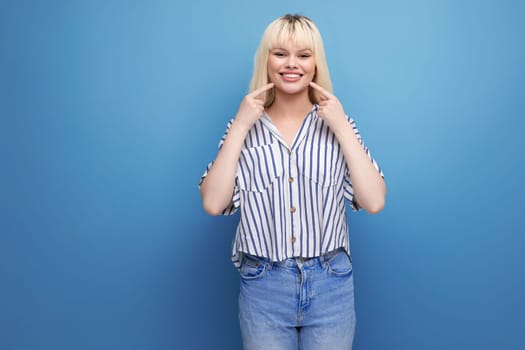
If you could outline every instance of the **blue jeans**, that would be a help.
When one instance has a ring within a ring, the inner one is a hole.
[[[242,258],[240,271],[241,281],[239,299],[239,315],[244,350],[348,350],[352,348],[355,328],[354,290],[351,259],[342,248],[320,257],[310,259],[294,258],[278,262],[272,262],[267,259],[244,254]]]

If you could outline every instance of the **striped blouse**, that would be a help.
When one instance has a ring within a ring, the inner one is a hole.
[[[322,118],[317,115],[318,105],[314,106],[304,120],[290,148],[281,136],[269,117],[265,114],[255,123],[246,136],[238,163],[237,174],[231,203],[223,210],[224,215],[232,214],[240,208],[240,218],[232,248],[232,261],[238,269],[240,265],[240,252],[267,258],[277,262],[292,257],[316,257],[341,247],[350,253],[347,219],[345,213],[345,197],[353,210],[359,210],[358,204],[354,199],[350,175],[339,143]],[[379,173],[383,176],[382,172],[362,140],[353,119],[349,118],[355,134]],[[233,122],[233,118],[228,124],[227,129],[219,144],[220,149]],[[200,180],[200,185],[214,162],[210,162]]]

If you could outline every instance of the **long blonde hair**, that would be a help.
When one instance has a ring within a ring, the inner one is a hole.
[[[311,19],[305,16],[287,14],[275,20],[269,24],[264,33],[259,46],[255,55],[253,76],[250,85],[250,92],[255,90],[269,83],[268,71],[267,68],[269,52],[272,49],[284,45],[287,41],[291,40],[297,45],[313,51],[316,64],[316,72],[314,76],[313,81],[332,93],[332,85],[324,50],[321,34]],[[274,101],[275,96],[274,89],[271,89],[266,92],[265,101],[265,107],[270,106]],[[309,98],[312,103],[319,103],[319,98],[313,88],[309,87]]]

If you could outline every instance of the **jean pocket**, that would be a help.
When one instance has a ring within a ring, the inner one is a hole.
[[[247,280],[252,280],[261,278],[264,274],[266,269],[266,265],[264,259],[249,255],[243,253],[242,260],[240,270],[240,275],[242,279]]]
[[[352,263],[349,256],[345,250],[340,250],[333,256],[328,260],[327,259],[328,270],[330,274],[340,277],[349,276],[352,272]]]

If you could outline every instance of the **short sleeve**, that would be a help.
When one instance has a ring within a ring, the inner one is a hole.
[[[358,204],[354,197],[354,193],[352,185],[348,168],[346,168],[345,171],[344,181],[343,185],[344,189],[344,196],[349,202],[352,210],[357,211],[361,209]],[[372,156],[370,151],[364,142],[357,128],[355,121],[351,118],[347,117],[357,138],[359,142],[362,146],[370,160],[373,164],[376,169],[384,179],[384,175],[379,165]]]
[[[230,215],[235,213],[240,204],[240,195],[238,183],[238,179],[236,177],[231,201],[229,205],[223,210],[222,215]],[[218,150],[220,150],[225,140],[228,133],[233,122],[233,118],[228,124],[225,132],[220,141],[218,146]],[[207,175],[212,166],[214,162],[212,160],[207,166],[198,184],[199,189]]]

